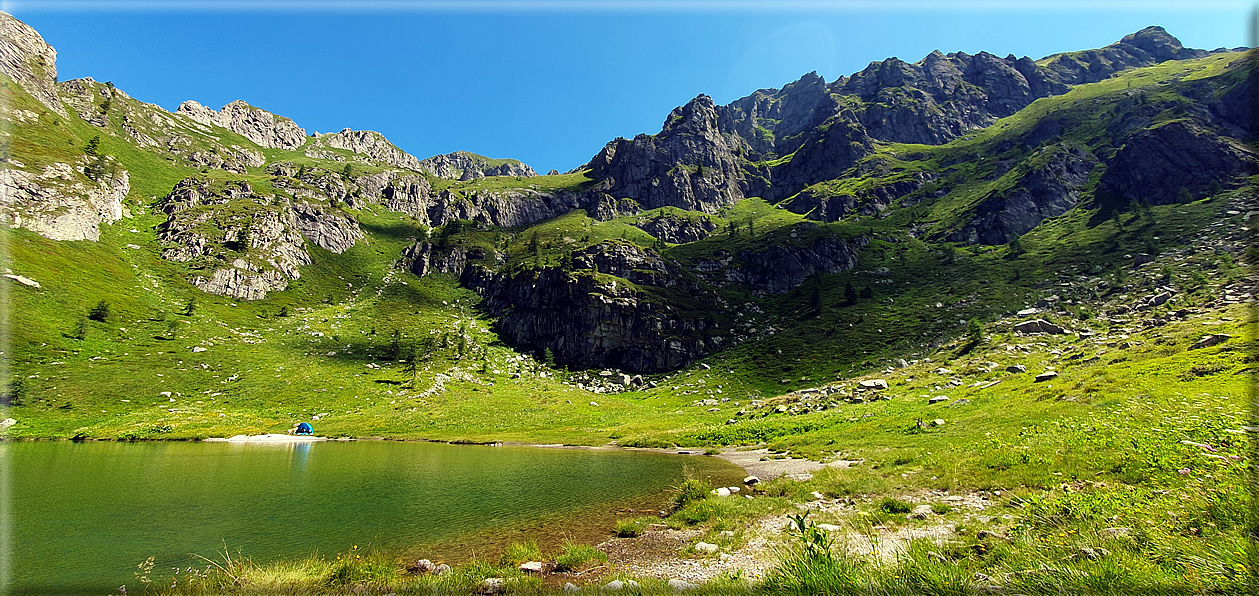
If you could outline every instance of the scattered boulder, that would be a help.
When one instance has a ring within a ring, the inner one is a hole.
[[[190,349],[194,353],[206,352],[207,348],[200,346],[195,346]]]
[[[566,593],[577,593],[581,591],[579,587],[574,584],[570,582],[566,582],[563,587],[563,591]]]
[[[725,487],[720,487],[711,491],[713,494],[719,497],[728,497],[731,495],[731,491]]]
[[[747,476],[743,481],[745,485],[754,485],[760,483],[760,479],[755,476]]]
[[[1026,372],[1026,366],[1019,364],[1006,367],[1006,372],[1014,374],[1020,374]]]
[[[934,420],[933,420],[932,424],[937,427],[945,425],[945,420],[941,419],[936,419]]]
[[[929,404],[934,404],[949,401],[950,398],[946,396],[941,395],[939,396],[931,397],[928,401]]]
[[[1034,381],[1038,383],[1051,380],[1057,377],[1058,373],[1055,371],[1049,371],[1041,373],[1035,376]]]
[[[863,380],[858,382],[858,386],[862,389],[873,390],[883,390],[888,388],[889,386],[887,381],[883,379],[874,379],[872,380]]]
[[[542,573],[544,569],[544,563],[539,561],[529,561],[529,562],[520,563],[519,570],[523,572],[534,573]]]
[[[701,553],[710,554],[718,552],[721,549],[718,545],[701,541],[694,546],[694,550]]]
[[[13,426],[18,422],[12,418],[6,418],[2,421],[0,421],[0,429],[5,429]]]
[[[1192,345],[1189,349],[1192,350],[1205,348],[1214,346],[1229,340],[1233,336],[1226,334],[1213,334],[1204,336],[1197,342]]]
[[[1051,334],[1066,334],[1066,329],[1042,319],[1034,319],[1016,324],[1013,329],[1016,332],[1022,334],[1042,333]]]
[[[422,574],[433,573],[437,570],[437,566],[428,559],[420,559],[408,568],[408,571],[414,574]]]
[[[486,578],[480,586],[477,592],[481,594],[497,594],[502,592],[505,587],[505,578]]]
[[[1153,296],[1147,301],[1148,306],[1153,307],[1159,306],[1166,303],[1172,296],[1171,292],[1164,291]]]
[[[443,575],[451,572],[452,568],[447,564],[442,563],[436,566],[437,567],[433,570],[434,575]]]
[[[841,527],[837,525],[833,524],[825,523],[820,523],[822,524],[817,524],[817,528],[824,531],[833,532],[840,531]]]
[[[683,592],[695,589],[699,587],[697,584],[693,584],[684,580],[678,579],[670,579],[668,582],[668,587],[675,592]]]

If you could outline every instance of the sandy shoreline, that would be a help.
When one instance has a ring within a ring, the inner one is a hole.
[[[315,436],[311,435],[293,435],[269,433],[261,435],[237,435],[226,438],[210,438],[204,439],[204,442],[258,443],[295,443],[318,442],[333,440],[326,437]]]

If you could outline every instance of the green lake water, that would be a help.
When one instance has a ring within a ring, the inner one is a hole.
[[[133,573],[145,558],[155,556],[154,578],[197,563],[190,553],[216,558],[223,549],[263,562],[276,559],[342,553],[353,547],[452,561],[477,553],[490,554],[513,540],[559,541],[560,535],[596,541],[607,535],[620,509],[657,509],[665,502],[667,489],[683,480],[685,470],[727,481],[739,476],[739,469],[715,458],[624,451],[451,445],[415,442],[362,441],[295,444],[46,442],[0,444],[0,460],[9,481],[8,510],[4,525],[9,549],[7,594],[117,593],[120,585],[137,594],[142,587]]]

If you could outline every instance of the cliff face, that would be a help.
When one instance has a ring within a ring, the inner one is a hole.
[[[633,199],[643,210],[667,206],[710,213],[743,198],[740,172],[735,154],[737,146],[719,130],[716,107],[709,96],[701,95],[685,105],[674,110],[666,120],[661,132],[654,136],[640,135],[631,140],[622,138],[609,143],[589,164],[590,176],[600,181],[591,191],[617,199]]]
[[[614,367],[636,372],[659,372],[679,368],[721,347],[725,338],[715,333],[712,315],[684,310],[658,298],[656,290],[678,287],[719,304],[721,299],[693,285],[686,285],[684,272],[655,253],[627,243],[607,242],[589,247],[574,256],[572,272],[550,267],[514,273],[495,272],[481,267],[469,267],[463,281],[484,296],[483,307],[498,317],[496,331],[509,341],[540,353],[550,348],[558,363],[577,368]]]
[[[57,80],[56,51],[32,28],[8,14],[0,12],[0,73],[7,76],[24,89],[40,103],[53,112],[65,116],[66,112],[58,97],[56,86]]]

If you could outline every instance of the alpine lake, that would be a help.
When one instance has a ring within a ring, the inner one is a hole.
[[[9,552],[5,594],[104,594],[143,591],[141,564],[154,557],[149,579],[157,583],[191,567],[205,569],[208,559],[221,562],[224,554],[259,562],[316,555],[331,557],[376,549],[406,559],[425,558],[453,563],[479,556],[493,557],[509,543],[533,540],[545,549],[569,540],[596,544],[610,536],[617,517],[649,515],[666,506],[670,490],[689,475],[736,484],[743,470],[719,458],[621,450],[468,445],[390,441],[326,441],[298,443],[163,442],[0,442],[0,461],[8,491],[4,542]]]

